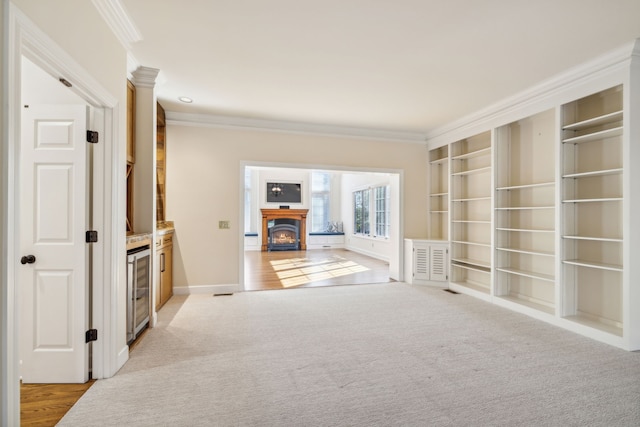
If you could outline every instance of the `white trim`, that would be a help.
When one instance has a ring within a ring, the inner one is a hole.
[[[224,294],[240,292],[244,289],[238,284],[218,284],[214,285],[204,285],[186,286],[174,287],[173,289],[174,295],[181,295],[204,294]]]
[[[128,345],[127,345],[120,349],[120,350],[117,355],[117,362],[118,366],[122,366],[128,361],[129,357],[129,350],[130,350]]]
[[[397,224],[397,237],[383,240],[390,245],[390,255],[388,261],[390,278],[401,282],[404,277],[404,169],[392,169],[342,166],[332,165],[287,163],[275,162],[241,161],[239,171],[240,176],[239,183],[239,195],[244,193],[244,175],[246,167],[263,168],[283,168],[332,171],[372,173],[385,173],[390,175],[389,185],[394,185],[393,180],[397,179],[398,195],[392,197],[392,213],[397,212],[397,221],[392,220],[392,224]],[[244,260],[244,227],[238,227],[239,249],[239,290],[245,289]],[[239,197],[239,211],[238,224],[244,224],[244,197]],[[394,204],[393,197],[397,197],[397,205]],[[397,271],[392,270],[393,265],[397,267]],[[346,234],[345,236],[345,247],[346,245]]]
[[[156,85],[156,79],[158,75],[160,70],[150,67],[140,66],[132,72],[133,78],[133,83],[136,87],[141,88],[149,88],[153,89]]]
[[[636,46],[636,40],[623,46],[541,82],[525,90],[471,114],[463,117],[450,123],[427,132],[426,137],[429,149],[437,148],[451,141],[464,138],[475,133],[480,129],[494,128],[514,120],[514,114],[525,118],[529,113],[539,112],[572,99],[574,88],[584,85],[585,81],[598,79],[616,67],[627,65],[631,55],[640,55],[640,46]],[[560,96],[564,96],[565,101],[556,99]]]
[[[389,263],[390,261],[389,257],[385,256],[382,255],[376,252],[370,251],[360,248],[352,246],[346,246],[345,249],[349,251],[357,253],[385,262]]]
[[[375,140],[406,143],[425,143],[425,137],[424,133],[395,131],[341,126],[284,121],[214,115],[185,113],[167,111],[166,116],[167,124],[187,126],[206,127],[262,131],[271,131],[304,134],[310,134],[337,137],[363,138]]]
[[[131,44],[141,41],[144,38],[124,7],[119,0],[92,0],[94,5],[106,23],[127,51],[131,49]]]
[[[2,365],[3,383],[7,384],[7,394],[2,396],[4,409],[0,419],[0,425],[18,425],[20,405],[18,337],[17,286],[13,264],[6,260],[16,259],[16,240],[17,179],[19,172],[21,58],[24,54],[43,70],[56,78],[63,76],[74,85],[72,90],[92,106],[103,109],[104,134],[101,138],[100,154],[104,159],[97,167],[94,183],[103,216],[94,218],[94,227],[102,231],[101,240],[95,247],[96,254],[94,258],[95,274],[100,274],[95,280],[94,290],[95,304],[102,302],[94,317],[94,327],[99,330],[100,343],[96,343],[93,351],[101,353],[94,358],[94,378],[111,377],[121,366],[115,348],[117,333],[117,289],[120,271],[118,259],[124,257],[124,234],[119,236],[117,224],[121,222],[118,185],[120,173],[117,166],[119,147],[118,141],[119,117],[117,100],[70,56],[37,27],[13,4],[9,3],[7,21],[6,59],[7,63],[7,133],[9,137],[6,147],[2,179],[6,186],[6,205],[3,212],[6,216],[2,226],[7,229],[3,240],[14,244],[7,244],[5,260],[7,269],[2,281],[6,280],[7,297],[0,311],[7,313],[6,338],[11,351],[7,353],[6,365]]]

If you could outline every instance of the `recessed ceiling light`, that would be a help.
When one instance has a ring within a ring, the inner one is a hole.
[[[183,96],[182,96],[178,98],[181,102],[187,103],[191,103],[194,101],[191,98]]]

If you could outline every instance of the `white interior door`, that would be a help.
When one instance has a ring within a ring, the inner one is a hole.
[[[87,147],[86,136],[88,109],[85,105],[31,105],[22,109],[22,137],[20,161],[20,253],[26,263],[17,267],[18,289],[20,296],[20,351],[22,380],[26,383],[82,383],[88,380],[88,353],[85,338],[88,322],[87,290],[88,286],[88,244],[84,242],[88,214],[87,191]],[[28,259],[31,254],[36,260]]]

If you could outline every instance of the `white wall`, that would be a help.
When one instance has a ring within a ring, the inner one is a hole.
[[[312,169],[373,170],[398,170],[403,172],[404,190],[401,208],[406,233],[426,237],[426,178],[427,162],[425,146],[421,144],[403,143],[287,133],[238,130],[178,125],[169,120],[167,130],[167,174],[170,178],[167,184],[167,219],[174,221],[176,229],[174,252],[174,286],[223,285],[237,285],[240,281],[240,263],[242,235],[244,230],[241,211],[243,205],[241,193],[243,175],[240,168],[245,164],[281,164],[296,167],[303,165]],[[219,220],[231,220],[231,230],[221,230],[216,227]]]

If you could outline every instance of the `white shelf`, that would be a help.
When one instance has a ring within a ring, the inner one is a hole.
[[[624,239],[618,238],[594,237],[592,236],[577,236],[566,235],[562,236],[563,239],[574,240],[596,241],[607,242],[613,242],[622,243]]]
[[[616,197],[614,198],[598,198],[584,199],[580,199],[564,200],[561,202],[566,203],[583,203],[604,202],[608,202],[623,201],[623,198],[620,198]]]
[[[580,313],[578,314],[564,317],[565,319],[596,329],[597,329],[610,334],[622,337],[623,335],[623,331],[622,326],[616,323],[603,319],[599,319]]]
[[[444,214],[449,212],[445,210],[441,211],[430,211],[430,213],[439,214]]]
[[[507,267],[496,267],[496,270],[506,273],[531,278],[537,279],[549,282],[555,283],[555,278],[553,275],[549,275],[535,272],[528,271]]]
[[[623,127],[617,127],[615,128],[609,129],[595,132],[580,136],[563,139],[562,143],[570,143],[574,144],[595,141],[603,139],[622,135]]]
[[[490,269],[488,268],[470,264],[462,264],[458,263],[454,260],[452,264],[452,266],[461,268],[469,270],[477,271],[478,272],[490,274]]]
[[[474,246],[485,247],[490,248],[491,247],[490,243],[473,242],[469,241],[461,241],[453,240],[452,243],[454,243],[466,245],[470,245]]]
[[[556,207],[554,206],[514,206],[512,207],[498,207],[494,209],[499,210],[538,210],[549,209],[553,209]]]
[[[516,295],[505,295],[501,296],[498,296],[498,298],[517,304],[531,308],[551,315],[555,315],[555,310],[554,306],[548,303],[522,296]]]
[[[452,223],[460,223],[465,224],[463,223],[476,224],[491,224],[491,221],[489,220],[453,220]]]
[[[488,167],[483,167],[456,172],[451,174],[453,176],[464,176],[482,173],[489,172],[492,170],[491,166],[486,166]]]
[[[445,164],[447,163],[448,158],[446,157],[444,158],[438,159],[430,161],[430,164],[434,166]]]
[[[441,193],[434,193],[430,194],[430,197],[441,197],[448,196],[449,193],[448,192],[445,192]]]
[[[457,199],[453,199],[452,202],[467,202],[480,201],[491,200],[491,199],[490,195],[489,197],[481,197],[469,198]]]
[[[525,254],[550,257],[554,257],[555,253],[554,252],[544,251],[537,251],[521,249],[515,248],[499,247],[495,249],[499,251],[500,251]]]
[[[491,150],[491,147],[488,147],[455,156],[452,156],[452,160],[462,160],[470,158],[475,157],[481,156],[486,154],[490,154]]]
[[[623,119],[623,111],[621,110],[611,113],[607,114],[590,119],[567,125],[563,127],[563,130],[572,130],[574,131],[583,130],[600,125],[618,122]]]
[[[622,272],[624,267],[622,265],[603,263],[582,260],[576,259],[571,260],[563,260],[563,263],[566,264],[596,269],[603,270]]]
[[[526,229],[506,228],[499,227],[495,229],[501,231],[516,232],[520,232],[539,233],[555,233],[555,229]]]
[[[456,258],[451,260],[454,262],[466,264],[475,266],[487,269],[490,269],[491,265],[490,262],[488,262],[480,260],[465,258]]]
[[[518,185],[514,185],[495,188],[499,191],[526,189],[532,188],[536,188],[554,186],[556,182],[544,182],[542,183],[526,184]]]
[[[452,281],[451,284],[456,285],[467,288],[486,294],[490,294],[490,287],[486,284],[475,281],[469,280],[465,280],[463,281]]]
[[[565,178],[579,178],[588,177],[601,176],[619,174],[623,172],[623,168],[614,168],[616,169],[599,170],[586,172],[572,173],[566,174],[561,177]]]

